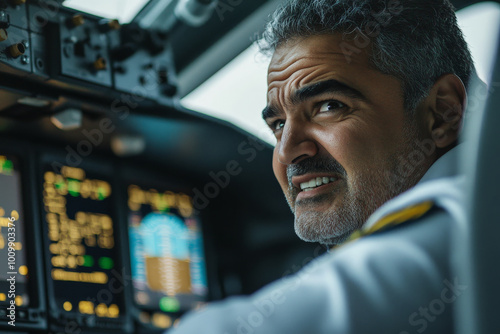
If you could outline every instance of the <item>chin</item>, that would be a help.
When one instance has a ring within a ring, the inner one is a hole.
[[[364,222],[364,219],[360,219],[352,216],[352,210],[350,213],[345,210],[336,210],[327,212],[315,211],[307,211],[295,216],[294,228],[296,233],[300,239],[309,242],[317,242],[326,245],[335,245],[343,242],[355,231],[360,228]]]

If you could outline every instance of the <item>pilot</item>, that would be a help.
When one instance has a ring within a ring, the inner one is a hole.
[[[265,30],[263,50],[272,54],[268,75],[268,103],[262,115],[276,137],[272,167],[295,218],[294,225],[297,235],[303,240],[327,245],[332,250],[312,261],[295,274],[279,280],[250,296],[229,298],[183,318],[174,333],[232,334],[395,333],[450,333],[453,329],[453,305],[468,287],[451,271],[450,256],[451,233],[463,220],[461,182],[456,170],[458,150],[457,144],[465,109],[466,89],[474,69],[470,53],[456,20],[453,6],[446,0],[288,0],[276,10]]]

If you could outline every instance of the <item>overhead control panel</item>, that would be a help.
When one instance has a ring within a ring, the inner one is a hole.
[[[66,104],[97,103],[101,101],[109,107],[110,101],[118,99],[125,93],[140,97],[137,101],[168,106],[172,106],[177,94],[177,83],[171,48],[167,33],[151,30],[146,30],[134,23],[122,25],[116,20],[105,19],[62,6],[61,1],[47,0],[0,0],[0,71],[2,75],[0,85],[8,90],[38,99],[27,102],[30,107],[54,110],[60,107],[62,95]],[[27,81],[19,83],[18,77],[24,77]],[[6,100],[19,98],[10,96]]]

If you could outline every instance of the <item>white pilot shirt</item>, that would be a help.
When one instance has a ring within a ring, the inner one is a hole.
[[[450,272],[450,232],[455,224],[462,224],[464,219],[463,204],[460,188],[461,180],[456,174],[459,146],[448,152],[435,162],[416,186],[380,207],[366,222],[362,230],[366,230],[373,226],[380,218],[414,204],[430,200],[435,203],[435,207],[416,221],[360,238],[319,257],[295,274],[279,280],[267,286],[250,296],[232,297],[222,301],[213,303],[200,311],[190,313],[182,319],[178,328],[167,332],[171,334],[326,334],[341,333],[374,334],[452,333],[452,306],[467,287]]]

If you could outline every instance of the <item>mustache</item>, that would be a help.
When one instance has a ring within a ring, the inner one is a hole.
[[[307,173],[326,173],[339,174],[345,178],[347,174],[345,170],[342,166],[337,160],[330,156],[322,156],[320,157],[313,157],[302,160],[299,163],[295,164],[288,165],[286,172],[288,181],[290,187],[293,187],[292,181],[292,177],[297,176],[303,175]]]

